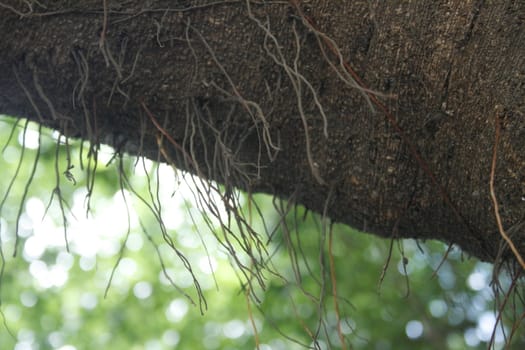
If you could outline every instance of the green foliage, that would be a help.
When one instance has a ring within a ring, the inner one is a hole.
[[[252,224],[268,243],[267,249],[272,258],[264,275],[265,290],[255,282],[249,289],[229,254],[216,238],[224,237],[217,222],[201,213],[194,197],[188,174],[175,176],[167,166],[157,166],[146,160],[115,157],[110,149],[100,148],[96,173],[77,141],[67,144],[55,133],[44,131],[39,138],[38,127],[4,117],[0,122],[0,137],[5,143],[0,159],[2,172],[0,226],[2,273],[0,281],[0,308],[4,322],[0,330],[1,349],[255,349],[300,349],[304,346],[342,348],[338,330],[344,335],[346,344],[358,349],[485,349],[490,338],[495,316],[492,292],[490,288],[491,266],[464,258],[456,249],[446,254],[447,247],[438,242],[388,241],[358,233],[342,225],[327,225],[323,219],[298,207],[286,216],[287,226],[279,225],[280,217],[273,208],[272,199],[262,195],[255,195],[264,223],[248,203],[243,210],[251,213]],[[184,266],[184,262],[163,238],[157,218],[138,196],[160,206],[168,236],[190,263],[206,302],[200,298],[191,274]],[[496,328],[496,339],[499,347],[503,341],[501,328]],[[92,195],[87,197],[91,177],[96,174]],[[319,344],[312,344],[313,334],[318,334]],[[517,335],[514,343],[523,342]],[[126,178],[118,169],[125,169]]]

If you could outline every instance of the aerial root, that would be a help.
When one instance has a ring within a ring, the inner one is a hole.
[[[307,91],[312,96],[316,106],[323,120],[323,132],[325,137],[328,137],[328,121],[321,103],[313,86],[299,70],[299,62],[301,49],[301,45],[294,21],[292,29],[294,35],[295,47],[295,54],[292,62],[288,63],[284,53],[282,47],[277,38],[271,31],[269,21],[263,22],[255,17],[251,9],[250,0],[246,0],[246,5],[249,18],[264,32],[264,48],[267,55],[280,67],[284,70],[290,81],[295,92],[298,112],[301,119],[304,132],[306,147],[306,154],[311,173],[317,182],[322,185],[327,184],[320,174],[319,163],[315,161],[312,153],[310,135],[309,131],[308,118],[305,112],[303,103],[304,99],[303,85]]]
[[[176,141],[151,112],[144,102],[141,102],[142,108],[159,133],[157,138],[160,153],[167,162],[176,168],[170,152],[163,143],[163,140],[167,141],[171,147],[180,153],[187,168],[198,176],[187,176],[204,220],[221,245],[228,251],[233,263],[239,270],[243,276],[243,281],[248,284],[253,292],[258,289],[251,285],[253,279],[263,290],[265,285],[263,274],[265,262],[266,251],[258,233],[252,228],[241,209],[238,194],[235,195],[229,184],[235,172],[243,176],[244,171],[241,165],[236,165],[237,161],[229,146],[227,129],[223,130],[217,129],[207,117],[198,114],[203,111],[195,110],[196,106],[188,101],[187,110],[187,121],[184,139],[182,144]],[[197,145],[204,146],[206,157],[206,167],[216,176],[223,177],[226,190],[222,191],[218,185],[208,180],[204,180],[204,173],[194,158]],[[215,136],[214,150],[208,150],[206,146],[206,137],[203,131],[206,127],[208,137],[210,132]],[[249,266],[240,259],[239,248],[246,253],[250,260]],[[225,219],[221,214],[223,207],[229,216]],[[219,224],[220,237],[216,232],[215,222]],[[208,162],[209,158],[213,159],[213,163]],[[238,141],[235,137],[232,141]],[[213,219],[209,218],[210,214]]]
[[[495,122],[495,139],[494,143],[489,185],[491,198],[493,203],[494,211],[499,233],[508,245],[522,269],[525,270],[525,262],[523,258],[511,239],[503,227],[502,221],[499,212],[499,206],[496,195],[494,183],[495,177],[496,166],[498,145],[500,136],[500,124],[499,117],[501,113],[500,108],[502,107],[498,106],[496,108],[497,110]],[[517,223],[520,225],[523,223]]]
[[[501,131],[500,119],[504,112],[502,106],[496,104],[495,111],[495,135],[491,165],[489,184],[490,194],[499,233],[502,239],[502,244],[494,263],[492,286],[496,302],[497,317],[489,343],[489,348],[494,346],[496,338],[496,331],[499,327],[504,335],[506,344],[510,344],[511,339],[522,325],[525,318],[525,312],[518,316],[515,311],[518,307],[515,303],[525,303],[525,297],[519,287],[522,278],[525,271],[525,263],[522,256],[512,240],[513,235],[525,232],[525,221],[520,221],[508,228],[504,229],[500,213],[495,186],[495,180],[498,151],[498,146],[500,141]],[[503,265],[507,265],[512,279],[510,285],[507,287],[502,286],[499,279],[500,271]],[[512,315],[508,316],[513,322],[510,334],[507,335],[503,324],[503,320],[506,310],[512,310]],[[506,260],[503,256],[506,244],[510,249],[516,261]]]
[[[19,10],[12,6],[6,4],[2,2],[0,2],[0,6],[9,10],[16,14],[22,18],[31,16],[34,13],[33,4],[35,2],[40,6],[43,6],[37,2],[39,1],[34,1],[23,0],[20,2],[23,2],[27,7],[27,11],[25,12],[21,12],[23,11]]]
[[[262,124],[262,142],[265,146],[269,159],[274,159],[280,150],[279,145],[272,138],[270,130],[270,125],[262,109],[258,103],[247,99],[242,96],[231,76],[226,70],[224,66],[219,60],[213,49],[201,33],[196,28],[192,26],[189,19],[187,23],[186,35],[187,43],[195,58],[196,56],[195,50],[192,45],[189,36],[189,30],[191,29],[199,38],[214,62],[221,71],[228,83],[231,90],[230,92],[219,86],[214,82],[203,82],[205,85],[213,87],[226,96],[239,103],[252,119],[255,126]]]
[[[85,94],[88,88],[90,72],[87,59],[81,50],[72,50],[71,54],[76,64],[79,75],[79,79],[73,88],[72,97],[73,109],[79,103],[84,116],[84,135],[82,135],[81,150],[79,156],[80,169],[84,171],[84,140],[88,140],[87,165],[85,169],[86,177],[86,199],[85,204],[87,217],[90,211],[92,195],[95,183],[95,176],[98,165],[98,152],[100,145],[97,124],[97,108],[95,96],[92,99],[91,108],[88,107]]]
[[[61,175],[65,175],[69,180],[75,181],[70,171],[72,168],[69,147],[66,147],[67,156],[67,169],[63,172],[60,171],[59,162],[59,153],[61,138],[59,136],[56,142],[55,169],[56,186],[53,190],[48,206],[46,208],[46,212],[51,204],[54,196],[57,195],[63,220],[64,236],[67,251],[69,247],[67,236],[67,221],[64,206],[64,200],[61,195],[60,190],[60,179]],[[69,121],[68,118],[57,112],[53,104],[46,94],[39,80],[39,77],[36,66],[32,70],[33,85],[41,100],[47,105],[51,118],[60,124],[61,127],[66,127]],[[41,151],[40,134],[41,136],[41,126],[39,126],[38,135],[39,135],[36,156],[28,179],[24,188],[16,221],[16,228],[15,247],[13,255],[16,255],[19,237],[18,232],[19,223],[27,195],[37,169]],[[44,117],[34,98],[29,91],[29,89],[24,85],[16,67],[12,67],[18,84],[23,91],[34,110],[37,116],[39,121],[43,122]],[[28,119],[24,125],[22,149],[18,165],[5,196],[9,194],[13,182],[17,179],[24,156],[25,148],[25,137],[29,123]]]

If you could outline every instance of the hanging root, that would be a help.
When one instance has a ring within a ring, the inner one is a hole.
[[[500,126],[499,115],[500,111],[496,114],[495,125],[495,137],[491,169],[490,176],[490,193],[494,208],[494,211],[499,233],[508,245],[517,261],[523,270],[525,271],[525,262],[523,258],[516,247],[511,239],[503,227],[502,221],[499,212],[499,207],[494,186],[495,173],[496,169],[497,153],[500,134]],[[523,226],[525,226],[525,222],[520,222],[513,227],[516,232]],[[498,110],[502,108],[497,107]]]
[[[292,85],[296,96],[298,113],[301,119],[304,132],[306,147],[306,153],[311,172],[313,176],[319,184],[323,185],[327,182],[321,177],[318,164],[314,159],[311,148],[311,144],[309,131],[308,118],[305,113],[303,103],[304,99],[303,84],[307,91],[312,95],[317,108],[323,120],[324,137],[328,138],[328,121],[316,92],[312,85],[299,71],[298,64],[300,57],[301,46],[294,22],[292,27],[295,40],[295,56],[291,64],[288,63],[282,50],[282,46],[276,37],[270,30],[270,25],[268,21],[264,23],[260,20],[252,13],[250,1],[246,0],[246,4],[249,18],[256,23],[259,28],[265,33],[264,42],[264,48],[268,56],[279,66],[284,70]]]
[[[283,337],[306,347],[322,348],[321,339],[331,339],[346,350],[348,339],[344,331],[347,300],[343,298],[337,276],[333,224],[328,218],[329,209],[335,205],[336,188],[320,166],[324,156],[317,151],[317,140],[327,140],[332,126],[329,111],[316,83],[305,68],[308,41],[302,37],[305,31],[314,36],[314,52],[338,84],[358,92],[370,111],[383,113],[387,121],[408,147],[409,151],[461,222],[463,217],[412,142],[381,100],[396,97],[382,94],[367,87],[345,59],[337,43],[317,27],[314,20],[304,13],[298,0],[278,3],[285,6],[291,5],[295,14],[286,31],[277,31],[270,19],[256,10],[268,3],[249,0],[208,2],[202,5],[164,9],[145,8],[132,12],[112,10],[106,0],[91,12],[102,22],[95,53],[74,48],[71,53],[74,78],[70,100],[77,115],[82,139],[89,142],[86,153],[82,142],[78,160],[84,179],[75,176],[75,163],[68,136],[73,121],[53,103],[52,92],[46,90],[45,75],[34,66],[24,76],[17,66],[13,68],[17,85],[34,111],[37,121],[51,123],[62,130],[55,143],[53,182],[47,211],[53,204],[58,205],[63,227],[65,247],[69,250],[68,228],[71,216],[63,184],[86,185],[86,216],[90,213],[100,158],[104,130],[112,120],[108,112],[121,98],[123,111],[136,112],[136,159],[131,171],[141,169],[146,178],[145,193],[135,187],[123,153],[125,149],[120,141],[113,144],[117,149],[108,163],[116,171],[120,194],[127,210],[127,229],[104,292],[108,295],[119,264],[125,255],[134,204],[142,207],[157,225],[159,236],[154,236],[141,216],[139,221],[142,231],[152,245],[163,275],[178,292],[204,313],[208,306],[197,272],[165,221],[165,206],[161,199],[160,168],[148,169],[143,155],[172,166],[174,183],[186,182],[201,219],[187,206],[189,222],[204,222],[228,258],[241,283],[255,337],[255,347],[261,346],[252,307],[257,308],[266,319]],[[308,216],[308,210],[303,215],[294,201],[301,196],[298,189],[286,199],[274,198],[275,218],[263,212],[250,192],[261,178],[265,165],[276,160],[285,151],[279,131],[272,127],[273,107],[275,86],[267,81],[260,82],[263,97],[252,96],[227,60],[205,30],[181,14],[212,6],[239,6],[249,25],[260,35],[260,59],[273,69],[278,77],[278,91],[288,89],[300,134],[307,172],[325,191],[326,199],[322,216],[317,218],[317,232],[301,232],[300,221]],[[184,43],[195,64],[186,96],[155,106],[155,100],[162,94],[153,87],[142,96],[133,96],[130,86],[143,77],[140,64],[150,55],[151,44],[168,51],[163,36],[174,12],[181,15],[183,26],[175,39]],[[265,313],[261,296],[271,283],[278,284],[282,290],[279,296],[286,299],[308,339],[295,339],[287,334]],[[149,38],[132,52],[134,42],[126,36],[113,40],[113,26],[145,14],[153,19]],[[523,269],[525,264],[512,241],[513,233],[524,231],[524,222],[504,231],[494,187],[499,127],[496,122],[496,136],[490,182],[490,190],[500,235]],[[31,164],[16,211],[17,231],[26,200],[30,192],[42,151],[39,138],[38,147]],[[36,1],[24,1],[16,8],[0,2],[0,6],[24,17],[51,15],[57,12],[39,13],[37,7],[43,7]],[[107,91],[93,93],[93,55],[108,73]],[[0,215],[28,156],[24,142],[15,171],[0,204]],[[187,292],[172,275],[169,267],[171,263],[183,268],[190,277],[195,293]],[[510,292],[516,290],[519,270],[502,300],[498,322],[512,300]],[[289,261],[284,272],[275,266],[272,258],[284,250]],[[305,304],[314,309],[316,319],[310,323],[303,322],[301,307]],[[167,245],[176,258],[174,263],[164,257],[160,244]],[[5,262],[3,247],[0,240],[0,283],[4,272]],[[305,248],[313,239],[317,250],[313,260]],[[199,80],[202,61],[209,65],[210,74]],[[394,243],[392,239],[380,284],[389,265]],[[524,316],[518,315],[510,333],[512,338]],[[244,150],[251,147],[256,155],[247,161]],[[401,243],[398,247],[407,276],[404,252]],[[205,240],[197,229],[203,248],[208,253]],[[14,250],[16,255],[20,238],[17,232]],[[236,187],[249,191],[245,197]],[[27,122],[22,126],[24,136],[28,127]],[[323,126],[314,128],[314,119]],[[397,237],[397,221],[392,232]],[[17,127],[15,122],[8,144]],[[502,294],[502,287],[497,285],[496,290]],[[319,128],[319,136],[311,132]],[[182,172],[181,167],[193,174]]]
[[[269,124],[261,107],[255,102],[244,98],[238,90],[231,77],[217,57],[214,51],[199,31],[191,25],[189,19],[187,23],[186,36],[187,42],[190,49],[195,57],[197,56],[189,38],[189,31],[190,29],[195,32],[219,69],[220,69],[227,81],[232,91],[230,92],[218,86],[213,82],[205,82],[205,85],[213,86],[221,93],[239,103],[251,118],[255,126],[262,124],[262,139],[260,143],[265,145],[269,159],[274,159],[280,148],[273,140],[269,128]]]

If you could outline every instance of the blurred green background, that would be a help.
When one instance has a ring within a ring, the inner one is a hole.
[[[99,148],[97,166],[88,157],[89,145],[61,138],[58,134],[22,120],[0,116],[1,155],[0,212],[1,277],[0,282],[0,349],[34,349],[254,349],[269,350],[313,348],[322,349],[486,349],[493,333],[497,312],[491,287],[492,267],[465,256],[454,248],[443,261],[447,247],[440,242],[390,241],[359,233],[343,225],[334,225],[329,233],[321,218],[298,207],[286,216],[288,230],[284,230],[270,196],[254,195],[257,206],[249,205],[245,194],[238,194],[238,200],[267,248],[269,270],[262,273],[265,291],[255,280],[248,290],[245,277],[224,245],[224,233],[215,217],[201,212],[193,178],[147,160],[114,156],[114,152],[106,147]],[[494,348],[502,349],[513,325],[507,322],[494,330]],[[524,336],[518,330],[508,348],[524,348]],[[162,216],[166,234],[178,251],[168,245],[152,208]],[[239,251],[238,260],[249,267],[250,261]],[[523,303],[516,301],[515,314],[523,313]],[[228,220],[228,214],[218,208],[218,216]],[[185,259],[190,263],[193,276],[184,265]],[[199,298],[196,282],[206,302]],[[503,287],[511,283],[501,276]]]

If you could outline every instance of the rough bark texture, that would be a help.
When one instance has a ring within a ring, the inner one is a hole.
[[[317,212],[325,212],[332,219],[378,235],[441,240],[458,245],[467,252],[483,260],[495,261],[502,245],[489,192],[489,181],[497,121],[501,126],[495,185],[504,228],[520,227],[525,215],[525,1],[494,1],[330,1],[153,1],[131,0],[26,1],[2,0],[0,4],[0,113],[29,118],[61,131],[66,135],[114,145],[116,149],[157,159],[161,140],[161,159],[219,182],[254,192],[260,191],[296,201]],[[515,245],[525,255],[524,226],[510,230]],[[350,77],[349,67],[363,80],[360,88]],[[391,117],[373,102],[374,97],[383,102]],[[363,86],[381,94],[368,95]]]

